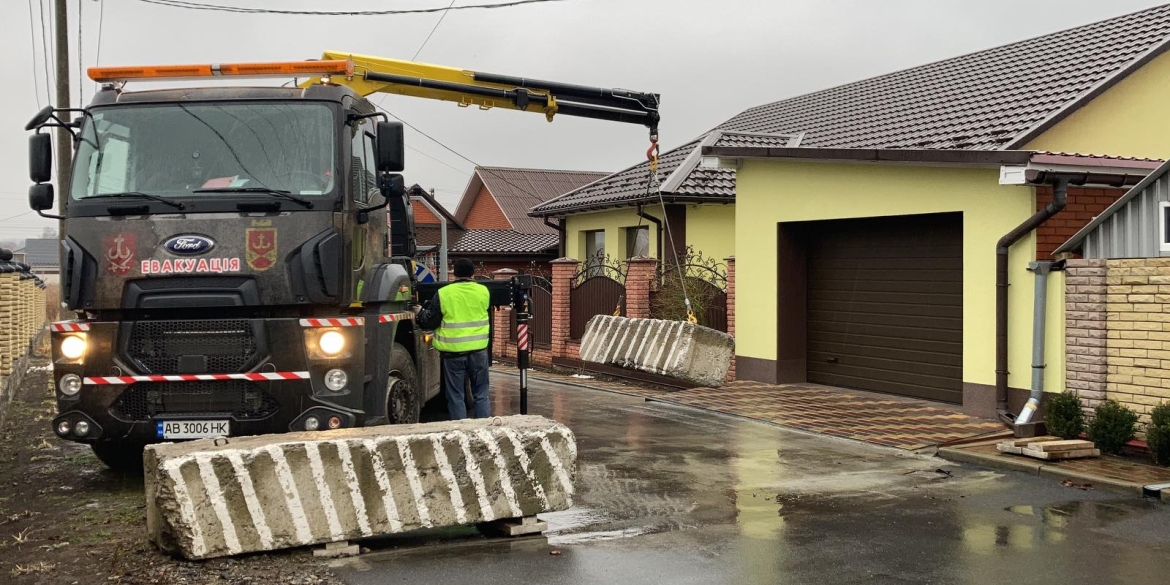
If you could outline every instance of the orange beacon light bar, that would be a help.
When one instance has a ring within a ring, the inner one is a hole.
[[[352,77],[354,73],[353,61],[348,60],[322,60],[312,61],[237,63],[151,66],[95,67],[87,69],[88,76],[95,82],[117,82],[133,80],[155,80],[188,79],[211,77],[288,77],[319,75],[327,76],[332,75]]]

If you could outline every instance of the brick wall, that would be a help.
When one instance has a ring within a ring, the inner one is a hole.
[[[1170,259],[1122,259],[1106,261],[1107,376],[1107,397],[1122,402],[1142,415],[1142,422],[1149,422],[1149,413],[1154,406],[1170,399]]]
[[[1105,400],[1107,388],[1107,356],[1106,269],[1104,260],[1072,260],[1068,262],[1065,282],[1067,377],[1066,387],[1079,395],[1086,410],[1090,410]]]
[[[1050,259],[1054,250],[1069,239],[1097,215],[1127,191],[1119,189],[1098,189],[1069,187],[1068,192],[1068,202],[1065,209],[1047,221],[1037,229],[1037,259]],[[1038,211],[1053,201],[1052,187],[1038,187],[1036,191],[1036,201]]]
[[[498,229],[509,230],[514,228],[486,187],[481,187],[474,200],[465,218],[461,222],[468,229]]]

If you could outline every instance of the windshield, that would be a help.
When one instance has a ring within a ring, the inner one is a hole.
[[[239,197],[238,190],[279,190],[306,197],[331,195],[335,185],[333,116],[328,105],[307,103],[247,103],[191,104],[105,108],[96,110],[84,128],[78,149],[72,191],[73,199],[134,192],[169,198],[190,197]]]

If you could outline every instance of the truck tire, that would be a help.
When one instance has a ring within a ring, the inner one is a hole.
[[[143,468],[143,455],[144,445],[140,443],[116,441],[100,441],[90,445],[97,458],[110,469],[117,472],[141,472]]]
[[[390,424],[409,424],[419,422],[421,409],[420,389],[416,370],[413,358],[405,348],[399,343],[394,343],[390,353],[390,368],[387,384],[385,403],[387,419]]]

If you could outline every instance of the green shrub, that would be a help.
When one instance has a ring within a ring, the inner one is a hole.
[[[1109,400],[1096,408],[1094,417],[1089,425],[1088,432],[1089,437],[1102,452],[1118,454],[1127,442],[1135,437],[1137,429],[1138,414],[1132,410],[1114,400]]]
[[[1165,466],[1170,466],[1170,403],[1163,403],[1153,409],[1151,416],[1152,420],[1146,430],[1147,444],[1156,463]]]
[[[1079,398],[1070,392],[1065,392],[1052,397],[1047,406],[1045,421],[1049,433],[1067,440],[1079,438],[1084,431],[1085,426],[1084,415]]]

